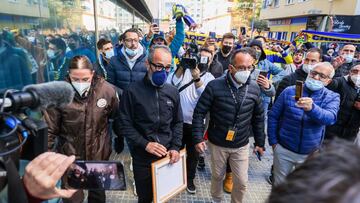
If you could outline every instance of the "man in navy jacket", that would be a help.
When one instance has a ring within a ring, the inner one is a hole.
[[[132,28],[125,31],[123,35],[122,44],[120,45],[116,45],[114,49],[115,55],[114,57],[111,57],[110,62],[108,66],[108,76],[107,80],[121,90],[125,91],[132,82],[141,81],[144,77],[147,71],[145,66],[146,54],[146,50],[140,42],[138,30],[133,28]]]
[[[274,169],[274,184],[277,185],[284,181],[285,177],[293,170],[296,165],[304,161],[308,155],[317,150],[320,146],[323,140],[326,126],[334,124],[336,120],[340,102],[340,95],[324,87],[330,83],[335,73],[334,69],[329,62],[316,64],[310,72],[305,82],[303,94],[301,98],[297,101],[295,99],[295,86],[290,86],[284,90],[276,101],[269,115],[268,126],[268,135],[269,143],[272,147],[274,151],[274,157],[273,161]]]

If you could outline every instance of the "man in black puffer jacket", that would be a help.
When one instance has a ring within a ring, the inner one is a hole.
[[[339,137],[347,140],[354,141],[359,131],[360,123],[360,64],[353,66],[350,70],[349,75],[344,77],[335,78],[327,87],[329,89],[340,94],[341,99],[340,104],[340,108],[338,114],[337,120],[335,124],[326,128],[325,139],[332,139],[335,137]]]
[[[153,199],[151,168],[151,163],[164,157],[169,154],[171,164],[179,161],[179,150],[182,144],[183,117],[181,108],[179,92],[175,87],[169,84],[165,84],[167,78],[167,74],[171,68],[172,55],[169,47],[162,45],[154,45],[150,50],[146,64],[148,71],[143,80],[132,83],[124,93],[120,101],[120,117],[119,121],[120,131],[123,136],[127,138],[130,151],[133,161],[133,169],[136,188],[139,203],[150,203]]]
[[[260,94],[260,88],[255,81],[250,79],[250,74],[254,67],[254,50],[250,48],[244,48],[236,51],[231,59],[231,63],[228,74],[224,77],[219,78],[210,82],[202,94],[195,108],[192,120],[194,141],[197,150],[202,153],[206,147],[203,138],[204,126],[204,119],[209,111],[210,113],[210,123],[208,129],[208,135],[212,166],[211,194],[214,202],[221,202],[223,188],[222,183],[225,173],[227,160],[229,160],[230,166],[234,174],[233,179],[234,184],[231,196],[232,202],[242,202],[245,193],[248,178],[249,142],[249,137],[252,131],[255,139],[255,151],[262,155],[264,150],[265,137],[264,128],[264,114]]]

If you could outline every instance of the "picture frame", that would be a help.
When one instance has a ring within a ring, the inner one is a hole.
[[[180,158],[178,162],[170,165],[170,157],[168,156],[155,162],[151,164],[152,175],[153,197],[153,203],[160,203],[169,201],[172,198],[186,189],[187,185],[186,159],[186,150],[184,149],[179,152]]]

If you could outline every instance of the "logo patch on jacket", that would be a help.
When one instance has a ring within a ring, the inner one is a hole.
[[[99,108],[104,108],[107,104],[107,103],[106,99],[102,98],[100,98],[99,100],[98,98],[97,105]]]
[[[166,102],[168,106],[172,106],[173,105],[172,101],[169,100]]]

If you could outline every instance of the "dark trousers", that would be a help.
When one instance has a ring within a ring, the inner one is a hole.
[[[105,190],[89,190],[88,197],[88,203],[105,203],[106,201],[106,199]]]
[[[192,139],[192,125],[184,123],[183,126],[183,134],[182,147],[183,149],[186,145],[187,157],[186,156],[187,171],[187,178],[188,182],[193,180],[195,177],[197,164],[198,164],[199,157],[199,153],[196,151],[194,143]]]
[[[161,159],[157,157],[148,153],[143,149],[141,149],[137,147],[129,147],[133,160],[133,170],[136,189],[138,197],[138,202],[141,203],[151,203],[153,200],[152,175],[151,172],[151,162]]]

